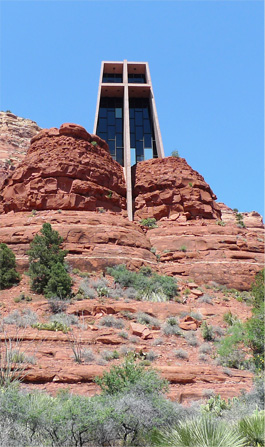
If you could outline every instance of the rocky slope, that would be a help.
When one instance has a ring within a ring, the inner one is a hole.
[[[25,119],[17,116],[12,113],[0,111],[0,184],[9,173],[14,170],[17,165],[23,160],[30,143],[30,141],[41,129],[35,122],[29,119]]]
[[[216,288],[200,288],[195,284],[179,279],[180,293],[177,302],[156,303],[145,301],[137,301],[120,296],[116,299],[106,298],[84,300],[66,303],[64,312],[68,315],[71,329],[68,333],[57,331],[40,330],[30,327],[32,317],[42,324],[57,316],[52,313],[49,301],[31,291],[29,287],[29,278],[24,275],[20,284],[12,289],[0,291],[1,314],[4,324],[0,339],[4,341],[7,333],[10,344],[18,351],[31,359],[31,363],[25,364],[23,387],[43,390],[53,393],[66,389],[78,394],[91,395],[99,392],[99,388],[93,381],[96,376],[123,360],[127,352],[133,352],[139,360],[151,359],[148,364],[157,369],[170,383],[169,398],[183,402],[207,398],[212,391],[226,399],[240,394],[242,389],[248,391],[252,388],[253,372],[223,367],[216,362],[216,348],[214,343],[205,343],[200,329],[202,321],[206,321],[208,325],[213,325],[220,334],[225,332],[227,325],[224,321],[224,314],[230,311],[244,322],[251,314],[250,307],[244,302],[238,302],[232,294],[228,296]],[[183,331],[182,335],[171,335],[165,332],[166,319],[171,316],[179,318],[179,326]],[[123,328],[108,327],[101,325],[101,320],[106,316],[114,316]],[[157,319],[155,325],[139,324],[139,316],[143,314]],[[74,352],[81,352],[82,348],[90,355],[79,364],[74,360]],[[74,291],[77,291],[83,279],[77,274],[72,276],[74,281]],[[200,302],[200,296],[207,296],[209,302]],[[105,359],[115,351],[116,359]],[[176,357],[176,350],[181,350],[182,357]],[[191,313],[199,319],[184,316]],[[111,277],[106,276],[105,280],[109,281],[111,287]],[[92,275],[89,280],[96,280],[96,276]],[[188,287],[190,291],[189,296],[185,293]],[[20,296],[29,297],[26,301]]]

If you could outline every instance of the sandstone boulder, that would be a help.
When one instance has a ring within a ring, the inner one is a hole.
[[[220,207],[215,202],[216,197],[209,186],[200,174],[192,169],[183,158],[169,157],[162,159],[155,159],[149,160],[139,163],[134,167],[133,176],[135,207],[135,217],[140,219],[144,218],[153,217],[160,219],[168,216],[171,220],[178,221],[179,216],[184,214],[187,219],[204,218],[212,219],[221,217]]]

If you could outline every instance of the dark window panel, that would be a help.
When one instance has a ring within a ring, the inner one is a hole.
[[[115,139],[115,126],[113,126],[109,125],[108,128],[108,139]]]
[[[133,148],[135,147],[135,135],[136,134],[132,133],[130,135],[130,147]]]
[[[108,121],[108,125],[115,125],[115,113],[111,111],[108,111],[107,119]]]
[[[143,142],[140,141],[136,141],[136,152],[137,156],[139,156],[143,155]]]
[[[152,146],[152,138],[151,134],[145,134],[144,137],[144,144],[145,148],[151,148]]]
[[[107,120],[104,118],[99,118],[98,126],[97,128],[97,132],[106,132],[107,126]]]
[[[122,165],[122,167],[124,163],[123,162],[123,149],[116,149],[116,161]]]
[[[143,108],[143,116],[145,119],[149,119],[149,111],[147,106]]]
[[[136,136],[136,140],[142,140],[143,138],[143,127],[141,126],[136,126],[136,133],[135,131]]]
[[[135,124],[138,125],[142,125],[143,121],[142,112],[136,112],[135,115]]]
[[[123,142],[122,135],[121,133],[117,133],[116,136],[116,146],[119,147],[123,147]]]
[[[134,132],[135,130],[135,120],[134,119],[130,119],[130,132]]]
[[[101,107],[99,110],[99,117],[102,118],[106,118],[107,116],[107,109],[105,107]]]
[[[144,123],[143,121],[144,127],[144,132],[147,133],[151,133],[151,125],[149,120],[148,119],[144,119]]]
[[[96,134],[101,137],[103,140],[107,141],[107,133],[105,132],[101,132]]]
[[[118,119],[120,118],[116,119],[116,132],[121,133],[122,133],[123,130],[123,126],[122,119]]]

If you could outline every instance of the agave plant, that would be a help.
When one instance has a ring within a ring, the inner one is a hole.
[[[215,420],[210,417],[200,417],[202,418],[188,420],[181,422],[171,433],[161,436],[161,444],[173,447],[240,447],[244,447],[247,445],[246,438],[232,427],[231,428],[222,422]]]
[[[256,410],[253,415],[244,418],[239,421],[239,432],[247,439],[248,445],[255,447],[264,447],[264,410],[260,411]]]

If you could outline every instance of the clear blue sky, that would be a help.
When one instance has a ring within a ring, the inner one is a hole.
[[[192,167],[203,175],[217,196],[230,207],[245,211],[255,210],[263,214],[263,179],[264,175],[263,152],[263,1],[244,1],[231,0],[217,1],[111,1],[5,1],[1,0],[1,110],[9,109],[17,115],[34,120],[42,127],[59,127],[64,121],[82,124],[91,133],[93,126],[101,60],[149,61],[150,68],[165,152],[167,156],[176,148]]]

